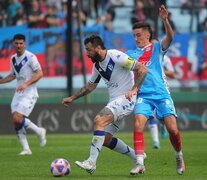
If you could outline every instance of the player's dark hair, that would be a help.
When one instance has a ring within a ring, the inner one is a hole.
[[[13,42],[15,40],[24,40],[25,42],[25,35],[21,34],[15,34],[13,38]]]
[[[86,44],[91,43],[93,47],[101,46],[102,49],[106,49],[104,45],[104,43],[100,36],[96,35],[92,35],[89,37],[87,37],[84,41],[85,46]]]
[[[147,30],[150,34],[150,40],[149,38],[150,42],[152,38],[152,34],[153,32],[151,26],[149,23],[141,22],[137,22],[135,23],[134,23],[132,28],[133,30],[143,28],[141,29]]]

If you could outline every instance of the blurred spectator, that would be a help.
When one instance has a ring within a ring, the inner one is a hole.
[[[125,4],[125,0],[108,0],[107,4],[106,5],[106,9],[105,7],[106,10],[119,6],[124,6]]]
[[[108,9],[106,12],[105,16],[104,23],[105,30],[110,31],[112,31],[114,29],[113,26],[113,22],[115,18],[115,13],[114,9]]]
[[[151,22],[155,22],[155,17],[156,19],[158,12],[159,14],[158,9],[156,9],[156,5],[155,0],[147,0],[143,1],[143,12],[146,19],[145,21]]]
[[[104,14],[106,5],[108,2],[108,0],[94,0],[94,6],[95,16],[97,19],[100,15],[101,13],[101,15]],[[100,9],[101,12],[99,12]]]
[[[17,9],[17,14],[16,15],[12,20],[12,25],[18,25],[16,26],[20,25],[23,25],[27,23],[27,18],[25,13],[24,12],[23,7],[21,7]]]
[[[50,5],[48,5],[47,8],[47,14],[45,16],[46,27],[58,27],[60,22],[60,20],[57,15],[57,9],[56,5],[52,4]]]
[[[0,27],[8,26],[7,25],[7,14],[5,10],[4,10],[2,6],[3,6],[0,2],[0,10],[1,8],[0,15]]]
[[[66,23],[67,13],[68,10],[67,7],[68,9],[67,4],[67,0],[62,0],[61,6],[61,10],[57,12],[59,13],[57,13],[59,20],[60,18],[60,27],[61,27]]]
[[[134,9],[133,8],[131,15],[132,13],[131,18],[131,23],[134,24],[136,22],[141,22],[145,21],[145,16],[143,11],[144,7],[143,1],[141,0],[136,0],[136,4],[134,5],[136,5]]]
[[[112,8],[113,9],[108,9],[106,12],[104,17],[102,16],[98,16],[96,19],[95,25],[103,25],[105,30],[109,31],[113,31],[114,30],[113,23],[113,22],[115,18],[115,14],[116,16],[114,9]]]
[[[198,28],[198,32],[207,32],[207,17],[206,17],[203,22],[199,24]]]
[[[78,16],[80,17],[82,25],[85,26],[86,26],[87,22],[87,16],[86,12],[85,12],[82,10],[80,10],[79,14],[78,12],[77,1],[75,0],[72,1],[72,6],[73,10],[72,11],[73,27],[76,28],[78,27]]]
[[[44,22],[45,15],[42,12],[40,8],[40,6],[37,0],[32,0],[31,5],[31,9],[29,10],[28,19],[28,27],[33,28],[44,28],[46,26]]]
[[[22,4],[17,0],[10,0],[9,3],[10,1],[8,8],[8,13],[7,11],[8,15],[8,25],[12,25],[13,21],[13,19],[17,14],[17,10],[20,8],[22,8]]]

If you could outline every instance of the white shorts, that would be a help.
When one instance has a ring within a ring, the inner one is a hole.
[[[107,108],[111,110],[114,116],[114,122],[106,126],[105,131],[113,135],[115,133],[118,131],[121,124],[125,117],[133,112],[135,106],[136,100],[136,95],[134,95],[132,101],[127,100],[125,97],[125,95],[121,96],[120,96],[116,99],[110,102],[106,105]]]
[[[33,109],[36,103],[38,97],[32,94],[27,94],[15,93],[15,94],[12,100],[11,107],[11,111],[12,113],[17,112],[27,117],[29,116]]]

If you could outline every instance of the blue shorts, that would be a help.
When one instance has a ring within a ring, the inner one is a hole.
[[[173,101],[170,97],[162,99],[156,100],[147,99],[147,98],[138,97],[137,101],[136,102],[135,111],[134,109],[134,114],[141,114],[145,115],[147,119],[151,119],[154,118],[154,111],[156,108],[156,113],[157,119],[162,120],[166,117],[172,115],[174,115],[176,118],[177,116],[174,105]]]

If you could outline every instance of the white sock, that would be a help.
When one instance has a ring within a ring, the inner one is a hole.
[[[95,163],[96,163],[97,159],[103,145],[105,138],[105,132],[103,131],[94,131],[94,135],[91,143],[90,154],[89,158],[88,159]]]
[[[24,118],[25,122],[24,127],[27,129],[29,129],[36,133],[38,135],[40,135],[41,131],[41,128],[40,128],[30,120],[26,118]]]
[[[149,122],[149,126],[150,132],[154,143],[155,142],[159,142],[158,131],[158,127],[156,121],[157,120],[150,120]]]
[[[23,126],[20,130],[17,130],[17,136],[21,145],[23,149],[23,150],[30,149],[29,146],[26,135],[26,132]]]
[[[135,149],[133,149],[126,144],[120,139],[113,137],[111,142],[109,146],[110,149],[119,153],[129,156],[132,160],[134,162],[136,162],[136,156],[134,150]]]
[[[137,160],[137,164],[144,165],[144,155],[136,155]]]

